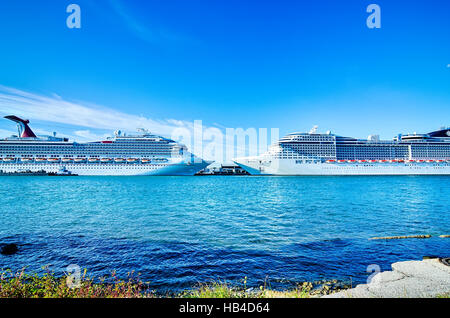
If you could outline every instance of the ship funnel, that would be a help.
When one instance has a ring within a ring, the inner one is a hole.
[[[20,118],[16,116],[10,115],[12,116],[5,116],[4,118],[8,119],[17,123],[19,135],[22,138],[27,138],[32,137],[36,138],[37,137],[27,124],[29,124],[29,120],[28,119],[26,120]]]

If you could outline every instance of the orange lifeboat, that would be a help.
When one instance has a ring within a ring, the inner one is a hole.
[[[34,160],[31,158],[23,157],[25,158],[21,158],[20,161],[23,162],[30,162]]]
[[[326,162],[329,163],[333,163],[337,161],[335,160],[327,160]]]
[[[107,163],[112,161],[112,159],[108,158],[102,158],[99,160],[103,163]]]
[[[36,158],[35,161],[38,162],[43,162],[47,161],[47,158]]]
[[[61,158],[62,162],[72,162],[73,160],[73,158],[62,158],[62,160]]]
[[[9,157],[10,158],[4,158],[3,161],[6,162],[13,162],[17,159],[13,158]]]
[[[100,160],[97,158],[90,158],[89,157],[88,162],[93,163],[97,162]]]
[[[149,163],[152,161],[149,159],[141,159],[141,162],[144,163]]]
[[[128,158],[126,161],[130,163],[133,163],[137,161],[137,159],[135,158]]]
[[[83,162],[87,161],[86,160],[86,158],[75,158],[74,161],[78,163]]]
[[[125,161],[125,159],[121,158],[116,158],[113,160],[117,163],[120,163]]]
[[[58,158],[48,158],[47,160],[50,162],[58,162],[61,160]]]

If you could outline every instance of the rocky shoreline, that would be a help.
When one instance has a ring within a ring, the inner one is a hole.
[[[370,283],[359,285],[354,288],[324,296],[327,298],[432,298],[441,296],[448,297],[450,294],[450,258],[433,258],[420,261],[411,261],[399,262],[392,264],[392,271],[387,271],[379,273],[372,278]]]
[[[134,292],[130,294],[116,294],[112,297],[138,297],[201,298],[316,298],[320,297],[331,298],[380,298],[437,297],[441,296],[450,297],[450,258],[441,258],[432,257],[417,261],[405,261],[392,264],[392,271],[379,272],[371,278],[369,284],[362,284],[352,288],[351,284],[336,279],[297,283],[289,290],[273,290],[265,286],[247,288],[247,278],[244,279],[241,285],[233,285],[225,283],[215,282],[194,286],[190,289],[179,292],[161,293],[150,289],[149,284],[143,282],[138,279],[130,278],[126,280],[120,280],[113,275],[108,279],[99,278],[100,280],[88,278],[85,273],[82,279],[81,286],[86,290],[95,290],[99,297],[108,296],[109,290],[119,290],[125,286]],[[51,273],[42,276],[6,271],[0,273],[0,296],[5,298],[14,297],[85,297],[86,291],[80,292],[66,285],[67,277],[56,277]],[[3,244],[0,248],[1,254],[5,256],[17,253],[19,247],[15,244]],[[22,293],[17,293],[14,286],[21,286]],[[47,286],[45,291],[39,290],[40,286]],[[86,295],[92,295],[90,291]]]

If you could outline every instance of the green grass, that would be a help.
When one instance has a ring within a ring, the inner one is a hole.
[[[86,276],[86,271],[82,274],[78,287],[70,288],[68,282],[72,281],[73,276],[56,277],[49,272],[41,276],[27,274],[23,271],[15,274],[10,271],[5,271],[0,273],[0,298],[130,298],[153,297],[153,293],[147,291],[144,284],[137,278],[133,278],[131,274],[128,280],[119,280],[113,272],[107,283],[105,278],[101,278],[99,283],[94,283],[94,280]]]
[[[312,295],[306,291],[301,289],[297,289],[289,291],[276,291],[268,289],[264,289],[253,291],[254,290],[249,291],[237,289],[224,284],[216,283],[205,285],[198,288],[187,291],[180,295],[180,297],[185,298],[308,298]]]
[[[206,284],[200,284],[195,288],[182,293],[177,297],[188,298],[308,298],[317,294],[325,289],[313,291],[313,284],[309,283],[304,283],[289,291],[279,291],[273,290],[264,283],[264,286],[259,286],[259,288],[247,288],[247,276],[242,281],[242,286],[231,285],[221,282],[213,282]]]
[[[175,295],[159,295],[149,289],[147,284],[142,282],[138,276],[134,277],[132,272],[126,280],[118,279],[113,272],[110,277],[97,279],[88,278],[85,270],[81,275],[78,286],[71,288],[69,283],[74,277],[69,275],[61,277],[57,277],[50,272],[40,276],[36,274],[31,275],[24,272],[14,273],[10,271],[2,271],[0,275],[0,298],[144,298],[165,297],[188,298],[305,298],[314,297],[331,292],[332,288],[325,283],[318,288],[313,288],[313,283],[304,283],[291,290],[285,291],[275,291],[265,285],[258,288],[247,288],[247,278],[245,277],[240,286],[232,285],[221,282],[213,282],[206,284],[200,284],[194,288]]]
[[[258,289],[246,288],[246,283],[241,287],[228,285],[227,283],[215,282],[207,284],[201,284],[197,287],[179,294],[179,297],[184,298],[307,298],[312,297],[311,290],[306,287],[298,287],[289,291],[276,291],[261,285]]]

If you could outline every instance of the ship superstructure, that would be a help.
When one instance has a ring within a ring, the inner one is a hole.
[[[170,139],[155,135],[141,128],[139,134],[129,135],[116,131],[114,137],[110,137],[100,141],[79,143],[68,139],[54,136],[36,136],[28,125],[30,121],[14,116],[5,116],[18,124],[18,135],[0,140],[0,168],[3,172],[36,171],[56,172],[63,168],[79,175],[193,175],[210,164],[189,152],[186,147]]]
[[[373,135],[365,139],[359,139],[335,135],[330,132],[324,134],[316,133],[316,128],[308,133],[292,133],[282,138],[275,144],[271,146],[267,152],[259,156],[233,159],[237,163],[251,174],[258,175],[450,175],[450,128],[443,128],[427,134],[415,134],[399,135],[388,141],[380,140],[379,136]]]

